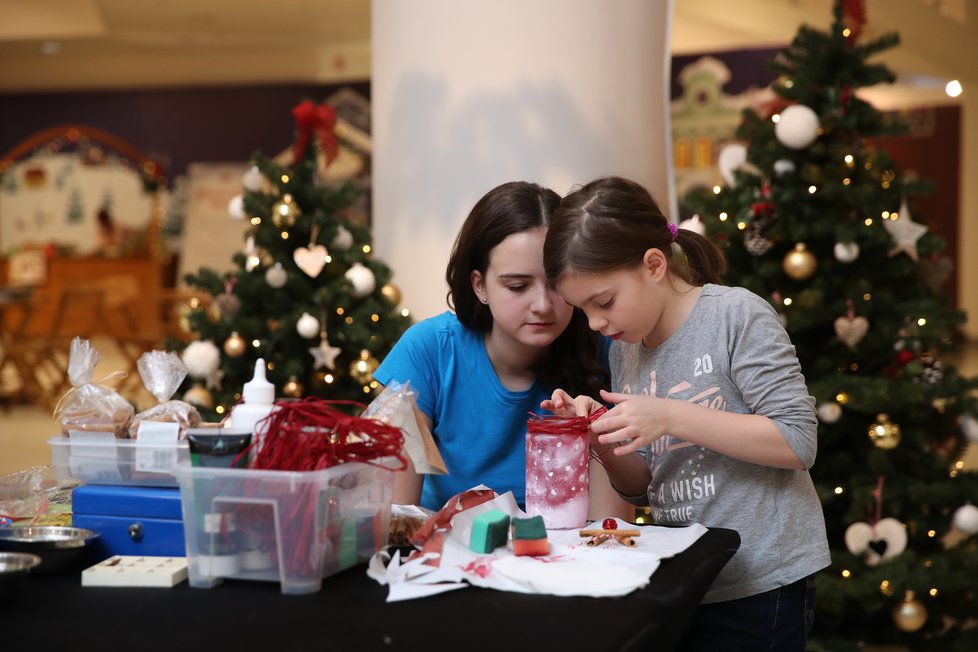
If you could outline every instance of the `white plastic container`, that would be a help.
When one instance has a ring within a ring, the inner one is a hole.
[[[393,485],[393,472],[357,461],[318,471],[299,472],[181,466],[174,471],[180,487],[190,586],[209,589],[227,578],[280,582],[282,593],[295,594],[313,593],[321,590],[322,579],[365,560],[387,543]],[[380,461],[385,466],[393,466],[393,460]]]
[[[48,440],[52,450],[52,466],[55,478],[61,481],[73,479],[85,484],[129,485],[175,487],[177,483],[172,471],[180,464],[188,464],[190,460],[188,444],[184,440],[167,443],[143,442],[137,439],[120,439],[112,437],[83,439],[55,436]]]

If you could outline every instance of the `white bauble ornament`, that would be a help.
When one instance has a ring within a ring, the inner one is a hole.
[[[209,340],[191,342],[184,350],[181,356],[189,375],[195,378],[208,378],[218,369],[220,362],[220,352],[217,346]]]
[[[747,149],[742,143],[732,143],[723,147],[719,153],[717,163],[720,173],[725,182],[730,186],[736,185],[736,180],[733,173],[742,166],[747,160]]]
[[[957,509],[953,516],[953,523],[955,527],[963,533],[970,535],[978,533],[978,507],[971,504],[966,504]]]
[[[343,251],[349,250],[354,245],[354,238],[351,232],[342,226],[340,226],[336,235],[331,243],[331,247],[336,250]]]
[[[238,220],[244,219],[246,216],[243,200],[243,195],[237,195],[232,197],[228,204],[228,213],[231,218]]]
[[[802,149],[812,144],[818,135],[819,121],[817,114],[810,108],[804,105],[792,105],[781,111],[779,120],[775,127],[775,134],[778,141],[786,147],[793,149]]]
[[[705,226],[698,214],[692,216],[692,217],[682,221],[678,224],[678,228],[688,230],[696,233],[700,235],[705,235]]]
[[[837,402],[829,401],[818,406],[817,411],[817,415],[819,420],[825,423],[830,424],[836,423],[842,417],[842,408]]]
[[[978,419],[977,419],[969,414],[967,414],[962,417],[962,430],[966,438],[973,443],[978,443]]]
[[[786,159],[780,159],[774,162],[773,167],[774,171],[777,176],[781,176],[795,171],[796,167],[793,161]]]
[[[850,525],[845,532],[844,538],[847,549],[854,555],[861,556],[867,565],[874,566],[881,562],[886,561],[899,555],[906,549],[907,541],[906,527],[899,520],[892,518],[885,518],[880,520],[873,526],[863,522],[857,522]]]
[[[362,298],[372,293],[376,286],[376,279],[373,272],[369,268],[358,262],[346,270],[345,277],[353,287],[351,294],[356,298]]]
[[[846,263],[850,263],[854,261],[858,258],[860,251],[858,244],[854,242],[839,242],[834,245],[833,252],[836,259],[841,262]]]
[[[257,166],[253,166],[242,176],[242,184],[247,191],[257,192],[262,190],[265,178]]]
[[[280,262],[276,264],[265,271],[265,279],[267,284],[274,289],[280,289],[286,285],[288,278],[288,274]]]
[[[298,334],[303,337],[309,339],[316,337],[319,333],[320,323],[319,325],[319,320],[308,313],[303,313],[297,322],[296,327]]]

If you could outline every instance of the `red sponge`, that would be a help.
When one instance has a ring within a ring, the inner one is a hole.
[[[538,515],[530,518],[512,518],[512,527],[513,551],[516,556],[540,556],[549,554],[549,545],[545,525],[542,516]]]

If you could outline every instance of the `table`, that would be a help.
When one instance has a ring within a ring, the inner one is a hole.
[[[55,646],[72,650],[126,650],[175,652],[197,650],[288,652],[332,650],[455,650],[462,652],[517,650],[635,651],[649,649],[664,652],[672,649],[713,579],[740,545],[740,537],[733,529],[711,528],[685,552],[663,561],[645,588],[620,598],[561,597],[519,594],[471,587],[411,601],[386,604],[387,589],[367,577],[362,564],[325,579],[321,592],[308,595],[282,595],[278,583],[229,581],[210,589],[194,589],[185,582],[173,588],[108,588],[80,587],[80,572],[31,576],[15,600],[0,607],[0,644],[5,649],[46,649]]]

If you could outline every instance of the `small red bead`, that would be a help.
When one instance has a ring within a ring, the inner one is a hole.
[[[602,529],[609,530],[613,530],[617,529],[617,521],[612,518],[605,518],[602,523]]]

